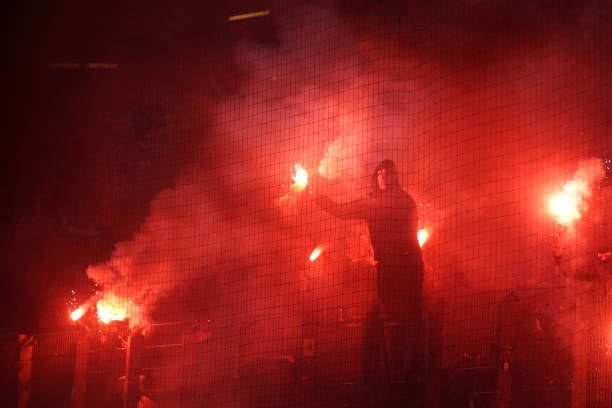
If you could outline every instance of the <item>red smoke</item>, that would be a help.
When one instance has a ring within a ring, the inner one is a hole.
[[[185,80],[199,92],[185,93],[183,113],[176,113],[170,126],[180,140],[183,131],[201,139],[198,151],[204,152],[176,180],[173,187],[160,192],[151,203],[147,218],[132,238],[117,244],[108,261],[88,268],[88,276],[100,284],[104,294],[121,303],[131,302],[126,312],[133,325],[161,319],[210,319],[218,325],[217,336],[228,339],[225,349],[219,342],[202,345],[201,359],[213,358],[224,366],[210,376],[231,376],[231,353],[236,352],[241,324],[256,322],[253,357],[263,358],[283,350],[295,350],[304,305],[314,309],[373,303],[374,283],[365,224],[335,219],[318,210],[304,193],[293,191],[290,200],[278,201],[287,192],[281,187],[296,162],[323,175],[318,188],[341,202],[365,195],[369,176],[377,161],[390,158],[397,163],[402,185],[420,203],[420,219],[435,230],[423,251],[432,271],[425,280],[438,282],[437,291],[428,295],[447,299],[452,308],[453,298],[478,290],[511,288],[562,279],[547,248],[551,221],[545,201],[584,158],[600,157],[608,139],[598,108],[609,85],[599,66],[577,59],[577,40],[555,30],[539,33],[546,36],[545,44],[530,41],[529,36],[497,43],[482,37],[477,26],[464,27],[449,17],[448,24],[438,24],[432,36],[407,15],[391,24],[380,15],[371,18],[377,30],[369,30],[367,17],[358,28],[342,20],[330,9],[305,8],[288,12],[272,11],[279,25],[277,46],[244,41],[234,51],[234,62],[249,75],[233,97],[206,98],[195,68]],[[202,110],[211,123],[206,136],[188,126],[190,114]],[[312,248],[324,242],[326,263],[307,261]],[[576,30],[592,37],[587,14],[573,23]],[[590,60],[596,61],[597,49],[589,49]]]

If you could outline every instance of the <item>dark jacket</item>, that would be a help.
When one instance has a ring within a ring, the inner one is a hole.
[[[374,250],[374,257],[378,262],[390,256],[405,255],[421,255],[417,237],[418,220],[416,203],[409,194],[402,190],[397,181],[397,175],[393,163],[389,161],[384,161],[377,167],[372,178],[372,192],[365,198],[345,203],[338,203],[325,196],[318,197],[318,204],[324,210],[337,217],[347,219],[361,219],[366,220],[369,230],[371,243]],[[386,190],[379,190],[376,179],[378,170],[384,167],[391,173],[390,184]]]

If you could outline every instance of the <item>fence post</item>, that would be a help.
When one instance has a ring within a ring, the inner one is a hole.
[[[135,329],[131,331],[128,339],[126,355],[126,366],[124,392],[124,408],[137,408],[140,396],[139,383],[139,376],[141,372],[144,348],[144,337],[140,329]]]
[[[34,337],[24,334],[19,334],[18,337],[19,362],[18,381],[18,408],[25,408],[28,406],[31,394],[32,355],[34,341]]]
[[[86,408],[87,378],[89,344],[89,334],[83,331],[77,336],[75,364],[72,395],[72,404],[73,408]]]

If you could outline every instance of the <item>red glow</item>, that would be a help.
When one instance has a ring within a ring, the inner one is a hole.
[[[605,345],[606,349],[606,354],[608,355],[612,355],[612,323],[609,323],[606,337],[606,341]]]

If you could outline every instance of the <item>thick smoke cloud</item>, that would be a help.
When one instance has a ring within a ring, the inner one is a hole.
[[[610,150],[604,113],[610,110],[605,96],[610,90],[601,41],[606,32],[589,5],[568,15],[548,18],[538,10],[529,16],[536,22],[521,33],[505,36],[452,15],[440,19],[436,13],[420,10],[422,21],[407,11],[397,19],[383,13],[347,22],[332,9],[307,7],[275,14],[279,37],[275,46],[245,41],[234,50],[233,60],[247,75],[235,95],[218,100],[206,97],[206,91],[187,93],[184,111],[199,111],[210,120],[212,130],[198,144],[203,157],[195,158],[172,187],[163,191],[152,201],[148,216],[132,239],[117,244],[108,262],[89,267],[88,274],[114,302],[127,303],[132,325],[191,319],[210,321],[217,340],[199,342],[197,368],[215,362],[217,371],[194,373],[191,390],[213,378],[231,378],[242,328],[254,323],[254,341],[247,353],[252,360],[290,357],[297,348],[300,323],[307,311],[350,305],[366,307],[373,302],[374,278],[364,224],[336,220],[318,210],[307,194],[289,190],[294,163],[300,163],[313,176],[320,172],[314,188],[342,202],[365,195],[370,173],[378,161],[388,158],[397,162],[403,187],[419,202],[421,223],[433,233],[424,250],[429,269],[426,279],[430,298],[444,298],[451,308],[473,292],[542,285],[565,280],[547,246],[554,224],[547,201],[570,178],[582,160],[606,155]],[[310,263],[307,256],[320,243],[326,248],[319,263]],[[198,133],[199,129],[175,124],[176,132]],[[487,8],[475,5],[474,12],[486,16]]]

